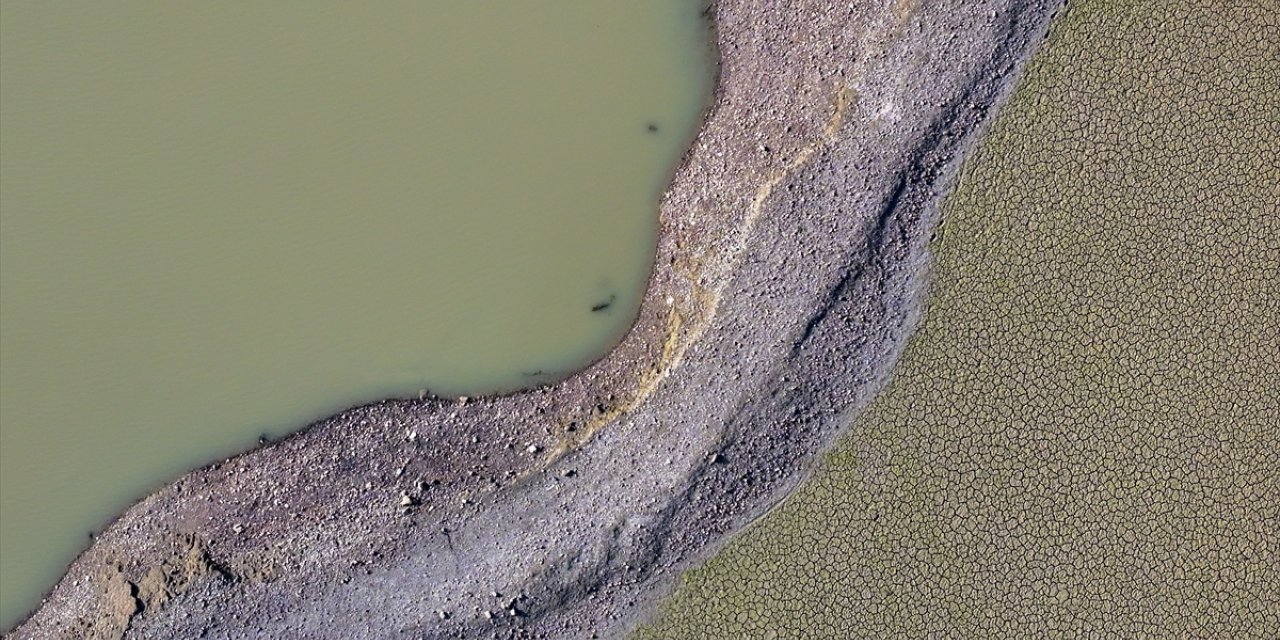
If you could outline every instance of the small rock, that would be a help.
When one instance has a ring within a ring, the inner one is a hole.
[[[417,506],[419,503],[417,499],[406,492],[402,492],[399,502],[399,505],[403,507]]]
[[[526,452],[533,454],[540,452],[540,446],[532,444],[527,447]]]

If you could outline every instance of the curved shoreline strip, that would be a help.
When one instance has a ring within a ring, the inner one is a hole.
[[[952,174],[1058,8],[1057,0],[900,0],[865,3],[762,3],[722,0],[711,6],[720,64],[714,103],[663,200],[655,266],[635,327],[607,358],[555,385],[502,397],[389,401],[353,409],[275,443],[191,473],[124,512],[73,565],[14,638],[473,637],[585,637],[623,633],[645,614],[682,568],[712,552],[734,531],[778,502],[884,381],[915,321],[936,207]]]

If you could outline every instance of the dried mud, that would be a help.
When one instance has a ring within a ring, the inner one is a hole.
[[[1071,4],[1058,18],[947,199],[923,319],[887,388],[854,423],[804,487],[733,540],[716,558],[685,574],[681,586],[636,640],[675,639],[941,637],[990,638],[1276,638],[1280,628],[1280,334],[1280,159],[1280,13],[1262,3],[1088,1]]]

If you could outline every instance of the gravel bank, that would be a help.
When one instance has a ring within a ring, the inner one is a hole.
[[[1045,28],[1057,2],[1019,2],[755,3],[725,0],[710,8],[721,64],[716,93],[705,121],[662,202],[656,265],[636,326],[608,358],[556,385],[498,398],[400,400],[357,408],[242,456],[193,472],[130,508],[75,562],[38,611],[12,635],[17,638],[468,637],[583,637],[620,634],[642,616],[683,567],[711,552],[733,531],[765,511],[798,483],[806,467],[880,386],[913,326],[935,208],[952,173]]]

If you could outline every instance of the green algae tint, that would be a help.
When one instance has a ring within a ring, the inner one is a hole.
[[[512,389],[574,369],[604,354],[630,325],[651,265],[659,196],[695,126],[712,77],[698,4],[684,1],[609,3],[585,1],[530,3],[313,3],[7,2],[0,5],[2,168],[0,495],[0,627],[13,625],[111,516],[150,489],[192,467],[251,446],[260,434],[278,435],[347,406],[426,388],[446,395]]]

